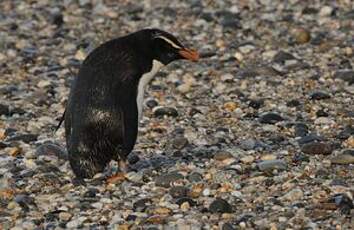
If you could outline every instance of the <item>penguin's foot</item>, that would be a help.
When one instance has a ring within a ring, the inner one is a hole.
[[[83,185],[81,186],[86,186],[86,183],[84,179],[79,177],[74,177],[76,178],[73,178],[72,182],[75,187],[78,186]]]
[[[126,180],[126,173],[120,172],[117,173],[107,178],[107,183],[114,184],[119,184]]]
[[[110,183],[116,184],[121,183],[125,180],[127,179],[126,176],[128,169],[128,165],[126,160],[118,160],[119,172],[107,178],[107,182]]]
[[[128,164],[126,160],[118,160],[118,162],[119,170],[124,173],[127,173],[128,171]]]

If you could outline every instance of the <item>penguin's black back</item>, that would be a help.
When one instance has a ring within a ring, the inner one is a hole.
[[[138,123],[138,114],[136,101],[137,89],[140,77],[151,69],[152,65],[150,55],[148,51],[142,53],[146,45],[139,47],[139,44],[144,41],[144,35],[138,32],[133,34],[106,42],[94,50],[84,61],[77,77],[74,81],[71,90],[65,114],[65,129],[67,145],[71,165],[76,175],[83,178],[91,177],[96,173],[102,171],[106,164],[113,158],[125,159],[133,148],[137,137]]]

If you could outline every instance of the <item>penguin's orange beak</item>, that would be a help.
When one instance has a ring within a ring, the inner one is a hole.
[[[191,61],[195,61],[194,62],[199,60],[199,53],[196,51],[191,49],[183,48],[178,51],[181,56],[186,59]]]

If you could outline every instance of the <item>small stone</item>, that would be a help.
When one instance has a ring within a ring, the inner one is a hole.
[[[193,172],[187,175],[187,179],[188,181],[193,183],[194,182],[198,182],[202,180],[203,178],[203,177],[200,173],[196,172]]]
[[[210,195],[211,193],[210,189],[206,188],[207,189],[204,189],[202,193],[204,197],[205,196],[206,197]]]
[[[177,198],[186,197],[189,192],[189,189],[183,186],[175,186],[170,188],[169,193],[173,198]]]
[[[295,134],[296,137],[303,137],[307,135],[308,133],[308,127],[307,125],[302,123],[299,123],[294,126]]]
[[[277,53],[273,58],[273,62],[280,63],[284,64],[287,60],[296,60],[296,59],[293,55],[289,53],[284,51],[281,51]]]
[[[52,16],[52,24],[57,25],[55,26],[59,27],[64,23],[63,16],[60,12],[56,12],[58,13],[54,13]]]
[[[248,104],[249,106],[255,109],[259,109],[260,108],[264,105],[264,100],[260,99],[251,99]]]
[[[83,49],[80,49],[76,52],[75,57],[76,59],[82,61],[86,58],[86,54],[87,55]]]
[[[209,211],[212,213],[232,213],[232,206],[225,200],[220,198],[216,198],[210,205],[209,207]]]
[[[158,106],[153,109],[153,114],[154,112],[155,117],[161,117],[166,116],[177,117],[178,115],[178,113],[176,109],[171,107],[164,107]]]
[[[71,214],[67,212],[60,212],[59,215],[59,219],[62,221],[67,222],[72,218],[72,214]]]
[[[145,105],[151,109],[156,108],[154,107],[158,106],[158,102],[154,99],[151,99],[147,100],[145,104],[147,104]]]
[[[15,157],[21,154],[22,150],[20,147],[10,147],[5,149],[7,150],[7,151],[10,156]]]
[[[133,203],[133,210],[136,212],[144,212],[147,208],[147,207],[151,205],[152,203],[151,199],[147,198],[142,198],[144,199],[141,199]]]
[[[332,97],[327,93],[322,91],[315,91],[313,92],[309,95],[309,98],[312,100],[319,100],[328,99]]]
[[[221,230],[235,230],[238,228],[234,227],[231,223],[224,223]]]
[[[97,197],[96,196],[96,194],[99,193],[99,190],[95,188],[88,188],[88,190],[84,193],[84,197],[91,198]]]
[[[177,137],[172,140],[172,145],[175,149],[180,150],[187,146],[188,144],[189,143],[187,138],[183,137]]]
[[[67,228],[71,228],[75,229],[79,228],[82,224],[87,218],[82,216],[83,217],[76,218],[78,219],[73,219],[69,222],[66,225]]]
[[[197,202],[196,202],[192,199],[188,197],[184,197],[177,199],[176,204],[180,205],[180,206],[185,203],[187,203],[191,206],[196,206],[197,204]]]
[[[233,112],[237,107],[237,104],[234,102],[226,102],[223,107],[224,107],[225,110],[229,112]]]
[[[328,117],[329,115],[327,112],[322,109],[321,109],[317,111],[316,112],[316,116],[319,117]]]
[[[276,124],[276,123],[284,120],[279,114],[271,112],[263,114],[262,114],[259,119],[259,120],[261,123],[270,124]]]
[[[303,198],[304,194],[302,190],[300,189],[294,189],[292,190],[283,196],[282,199],[288,201],[293,202],[299,200],[301,200]]]
[[[52,155],[56,156],[61,159],[68,159],[68,156],[66,150],[62,147],[58,145],[51,143],[45,143],[47,144],[40,145],[36,150],[36,155],[40,156],[45,155],[45,156]]]
[[[197,198],[201,195],[204,188],[204,184],[200,183],[196,184],[193,185],[189,194],[189,196],[193,198]]]
[[[334,78],[340,79],[344,81],[349,83],[349,85],[354,84],[354,71],[352,70],[339,70],[334,73]],[[0,113],[1,115],[1,111]]]
[[[245,164],[249,164],[253,162],[254,162],[255,159],[254,156],[250,155],[246,156],[245,156],[240,159],[241,162]]]
[[[354,209],[354,205],[352,196],[349,196],[345,193],[338,193],[340,194],[336,194],[331,197],[330,201],[334,202],[335,204],[340,210],[342,214],[350,215],[352,209]]]
[[[322,137],[315,134],[311,133],[307,135],[302,137],[298,140],[298,143],[301,145],[312,142],[316,142],[316,141],[320,142],[326,140]]]
[[[180,205],[180,209],[185,212],[189,210],[190,209],[190,205],[189,202],[184,202]]]
[[[347,126],[337,135],[337,139],[338,138],[342,140],[348,139],[351,135],[354,135],[354,127],[350,126]]]
[[[350,150],[352,151],[352,154],[344,154],[346,153],[338,154],[338,155],[331,158],[331,163],[336,164],[354,164],[354,150]]]
[[[0,117],[2,115],[9,116],[10,114],[10,110],[8,106],[3,104],[0,104]]]
[[[162,215],[169,215],[172,211],[171,209],[164,207],[161,207],[154,209],[153,214]]]
[[[354,148],[354,135],[350,136],[347,140],[344,141],[343,145],[347,148]]]
[[[285,104],[289,107],[296,107],[300,105],[301,104],[299,100],[295,99],[293,99],[289,101]]]
[[[268,171],[276,169],[285,170],[287,169],[287,163],[283,160],[267,160],[259,163],[257,165],[259,169],[259,170],[264,171]]]
[[[321,117],[317,118],[314,122],[314,124],[319,125],[330,125],[335,124],[335,121],[330,118],[326,117]]]
[[[253,150],[256,146],[257,143],[255,139],[251,138],[250,139],[242,140],[239,146],[240,146],[241,149],[246,150]]]
[[[332,7],[328,6],[324,6],[320,9],[319,14],[320,16],[324,17],[331,16],[332,13],[334,9]]]
[[[158,215],[155,215],[148,217],[146,220],[147,223],[156,224],[164,224],[166,220],[166,217],[164,216]]]
[[[265,161],[270,160],[275,160],[277,157],[275,155],[271,154],[266,154],[261,156],[261,160]]]
[[[136,183],[142,182],[143,178],[143,174],[139,172],[135,172],[134,171],[127,173],[125,176],[128,180]]]
[[[218,161],[222,161],[230,158],[233,158],[232,154],[228,152],[224,151],[219,151],[221,152],[217,152],[214,156],[214,159]]]
[[[41,88],[45,88],[51,85],[51,81],[47,80],[41,80],[37,83],[37,87]]]
[[[191,91],[191,84],[188,84],[187,83],[179,85],[176,89],[181,93],[185,94]]]
[[[22,141],[26,143],[30,143],[36,141],[37,141],[38,137],[38,135],[34,134],[21,134],[17,135],[8,139],[7,141],[11,142],[12,141]]]
[[[182,180],[184,178],[183,175],[177,172],[172,172],[170,173],[156,177],[155,182],[156,186],[166,187],[166,188],[170,187],[172,183],[178,180]]]
[[[298,28],[293,31],[293,32],[296,43],[300,44],[304,44],[310,41],[311,37],[310,32],[307,30],[303,28]]]
[[[306,154],[322,154],[327,155],[332,153],[332,149],[333,150],[331,145],[327,143],[319,142],[309,142],[311,143],[304,144],[300,150]]]

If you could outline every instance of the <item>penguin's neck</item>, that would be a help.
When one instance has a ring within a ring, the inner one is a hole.
[[[164,64],[156,60],[153,60],[152,65],[152,67],[150,71],[143,74],[139,81],[138,88],[137,97],[138,115],[138,116],[139,121],[142,117],[143,105],[144,95],[145,89],[147,85],[152,79],[157,72],[164,66]]]

